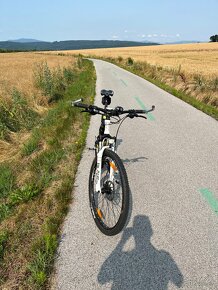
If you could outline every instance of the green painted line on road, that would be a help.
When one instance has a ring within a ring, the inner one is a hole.
[[[206,200],[210,206],[213,211],[214,211],[217,216],[218,214],[218,201],[214,196],[214,195],[210,190],[206,188],[203,188],[199,190],[202,195]]]
[[[135,99],[141,107],[143,110],[148,110],[145,106],[141,99],[138,97],[134,97]],[[156,120],[155,119],[155,118],[152,113],[148,112],[150,113],[147,113],[147,118],[152,121]]]
[[[127,83],[122,79],[119,80],[127,87]]]

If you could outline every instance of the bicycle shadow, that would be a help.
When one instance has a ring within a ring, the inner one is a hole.
[[[123,233],[120,241],[109,257],[105,261],[101,267],[98,276],[98,282],[102,285],[108,283],[112,283],[111,289],[137,289],[164,290],[168,288],[168,284],[170,281],[179,288],[183,285],[183,275],[170,254],[163,250],[157,250],[152,244],[150,240],[153,233],[149,218],[144,215],[139,215],[134,217],[133,227],[126,228]],[[126,244],[131,237],[133,237],[135,244],[135,248],[129,251],[125,251],[124,248]]]
[[[143,160],[148,160],[148,158],[146,157],[138,157],[130,159],[126,158],[127,159],[122,159],[123,163],[130,163],[143,162]]]
[[[118,150],[118,148],[121,144],[123,141],[124,140],[120,138],[116,140],[116,147]]]

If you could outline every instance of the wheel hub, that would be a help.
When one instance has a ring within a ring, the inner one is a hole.
[[[112,201],[114,198],[114,185],[112,181],[106,181],[103,186],[102,190],[102,194],[103,193],[105,194],[107,199],[110,201]]]

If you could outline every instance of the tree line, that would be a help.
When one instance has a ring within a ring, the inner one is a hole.
[[[214,35],[210,37],[210,42],[218,42],[218,35]]]

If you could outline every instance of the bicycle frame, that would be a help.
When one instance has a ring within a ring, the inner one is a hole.
[[[95,145],[96,156],[97,160],[96,169],[96,189],[100,194],[101,192],[101,182],[102,164],[102,160],[103,154],[105,149],[109,149],[115,152],[116,152],[116,139],[115,137],[111,137],[110,133],[110,129],[109,127],[111,123],[110,120],[110,116],[104,115],[102,115],[101,121],[101,125],[99,131],[99,135],[96,140]],[[112,162],[108,165],[110,165],[110,175],[109,180],[113,182],[114,174],[114,172],[116,168],[116,167]]]
[[[116,147],[117,138],[120,127],[124,121],[128,118],[132,119],[136,117],[140,117],[148,119],[143,115],[154,110],[154,106],[149,110],[141,110],[133,109],[125,110],[121,105],[114,108],[107,108],[111,103],[111,98],[113,95],[113,90],[101,90],[103,108],[93,105],[83,104],[82,99],[72,102],[72,105],[83,109],[82,112],[89,113],[92,115],[101,115],[101,124],[99,129],[99,133],[96,139],[94,148],[95,152],[95,158],[92,164],[89,176],[89,198],[91,211],[94,219],[97,226],[103,234],[110,236],[118,234],[124,227],[128,218],[130,197],[130,190],[126,171],[122,161],[116,153]],[[110,134],[110,125],[119,124],[114,138]],[[119,116],[124,115],[122,118]]]
[[[116,153],[116,137],[111,137],[109,127],[111,123],[111,116],[116,116],[118,117],[122,114],[127,114],[127,116],[123,118],[120,124],[121,125],[123,121],[128,117],[132,118],[137,117],[141,117],[146,119],[146,117],[137,114],[142,114],[147,113],[153,111],[155,107],[153,105],[151,109],[146,111],[144,110],[125,110],[121,107],[117,106],[114,110],[107,108],[111,101],[111,96],[113,96],[113,91],[109,90],[102,90],[101,95],[103,96],[102,101],[103,106],[104,104],[104,109],[95,106],[83,104],[81,103],[81,99],[72,103],[76,106],[85,109],[85,110],[81,112],[88,112],[93,115],[100,114],[102,115],[98,138],[97,136],[95,143],[96,162],[97,160],[96,171],[96,190],[101,193],[101,184],[102,162],[103,155],[105,149],[110,149]],[[109,181],[113,182],[114,177],[114,173],[116,170],[116,165],[112,162],[109,163],[110,169],[110,174]],[[118,123],[121,119],[119,118]],[[117,129],[119,130],[120,125]]]

